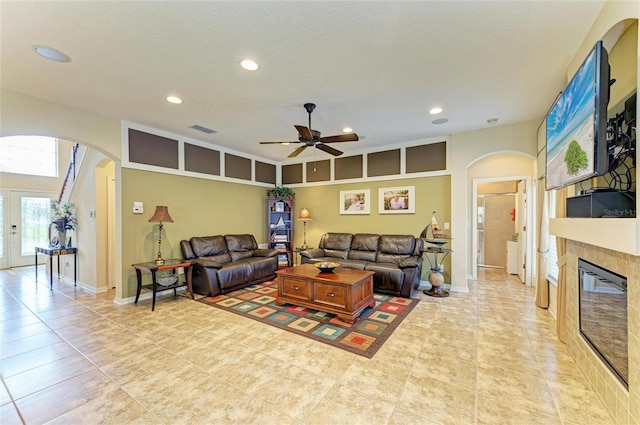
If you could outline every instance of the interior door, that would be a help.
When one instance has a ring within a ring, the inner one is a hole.
[[[518,275],[522,283],[527,283],[526,278],[527,246],[527,199],[526,186],[525,188],[526,180],[521,180],[518,185],[517,203],[516,207],[517,215],[517,220],[516,225],[519,232],[518,245],[518,258],[519,262],[518,267]]]
[[[49,228],[51,221],[51,200],[57,199],[57,194],[45,192],[27,192],[11,191],[10,196],[9,216],[10,236],[10,248],[9,263],[10,267],[20,267],[34,264],[35,246],[49,246]]]
[[[8,200],[5,191],[0,191],[0,269],[8,268],[9,266],[8,254],[9,248],[9,238],[6,236],[9,234],[8,225],[7,227],[9,214],[8,211]]]

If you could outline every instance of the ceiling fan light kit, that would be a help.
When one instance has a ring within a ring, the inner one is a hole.
[[[311,129],[311,115],[317,105],[311,103],[306,103],[303,105],[308,114],[309,118],[308,127],[300,125],[294,125],[297,131],[299,136],[297,141],[265,142],[260,142],[260,144],[278,144],[287,145],[291,143],[303,143],[303,145],[294,150],[288,157],[292,158],[297,156],[301,153],[308,147],[313,147],[335,156],[343,155],[343,152],[325,144],[329,143],[350,142],[359,140],[358,134],[353,133],[322,137],[320,131]]]

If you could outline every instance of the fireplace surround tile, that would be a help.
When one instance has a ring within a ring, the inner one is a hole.
[[[634,425],[640,425],[640,258],[627,254],[575,241],[567,240],[567,349],[585,375],[593,390],[602,401],[610,417],[617,423],[628,423]],[[628,305],[628,321],[629,339],[628,344],[630,375],[629,373],[629,391],[625,389],[591,349],[579,333],[578,301],[578,257],[627,277],[628,285],[627,301]]]

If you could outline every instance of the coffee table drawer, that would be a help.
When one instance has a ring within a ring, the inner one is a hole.
[[[304,300],[308,300],[310,297],[310,288],[311,284],[304,280],[294,279],[286,277],[281,278],[281,293],[286,296],[294,298],[298,298]]]
[[[340,286],[328,284],[317,282],[315,282],[315,297],[314,301],[318,303],[345,308],[347,296],[346,295],[346,289],[344,286]]]

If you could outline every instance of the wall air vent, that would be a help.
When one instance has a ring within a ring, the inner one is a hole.
[[[190,128],[209,134],[217,133],[217,131],[203,126],[198,125],[194,125],[190,127]]]

